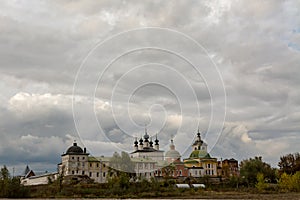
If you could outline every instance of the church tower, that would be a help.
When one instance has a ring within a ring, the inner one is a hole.
[[[207,151],[207,144],[204,142],[203,141],[201,138],[201,134],[198,128],[198,131],[196,135],[196,139],[192,146],[193,150],[202,150]]]

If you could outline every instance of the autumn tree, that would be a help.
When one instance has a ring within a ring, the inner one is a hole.
[[[288,191],[292,191],[299,192],[300,190],[300,171],[299,171],[294,174],[293,175],[285,173],[285,172],[281,174],[278,184],[280,189],[283,190]]]
[[[262,173],[258,173],[257,176],[257,184],[256,182],[255,186],[261,193],[267,186],[266,182],[265,184],[265,179],[263,174]]]
[[[294,174],[298,171],[300,171],[300,154],[298,153],[294,153],[296,154],[288,154],[280,157],[280,160],[278,164],[280,173]]]

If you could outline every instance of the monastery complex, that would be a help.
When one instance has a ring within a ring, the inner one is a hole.
[[[188,158],[182,158],[180,154],[176,149],[172,139],[170,142],[169,148],[166,152],[160,148],[157,136],[153,142],[146,130],[143,138],[137,139],[133,142],[133,151],[129,155],[132,167],[132,170],[129,172],[133,178],[133,181],[144,179],[150,180],[152,178],[160,179],[169,178],[185,180],[186,178],[193,179],[203,177],[228,178],[231,176],[238,176],[239,174],[238,161],[232,158],[218,161],[217,158],[212,157],[207,151],[207,145],[202,139],[199,130],[196,134],[196,138],[192,145],[192,151]],[[86,150],[86,148],[82,148],[74,142],[61,157],[61,163],[59,163],[57,172],[37,175],[27,167],[21,179],[21,183],[25,185],[32,185],[47,184],[50,180],[55,181],[60,175],[66,180],[80,181],[81,180],[91,180],[100,183],[106,183],[110,177],[115,176],[113,162],[113,157],[95,157],[90,155]],[[125,165],[128,163],[124,163],[121,165]]]

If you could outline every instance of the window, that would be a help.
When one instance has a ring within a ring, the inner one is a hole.
[[[77,161],[79,161],[79,159],[81,158],[77,157]]]
[[[99,177],[99,172],[97,172],[96,176]]]
[[[207,168],[210,168],[210,164],[206,165],[209,167]]]
[[[92,172],[89,172],[89,177],[92,177]]]
[[[92,167],[92,163],[90,163],[90,167]]]
[[[85,160],[85,157],[82,157],[82,160]]]
[[[73,174],[76,172],[72,171],[72,175]]]
[[[195,175],[197,175],[197,170],[195,170]]]
[[[103,164],[103,168],[104,167],[107,165]]]
[[[179,176],[182,176],[182,170],[179,171]]]
[[[85,171],[82,171],[82,175],[86,174],[85,173]]]
[[[103,177],[107,176],[106,175],[105,171],[104,173],[103,171]]]
[[[76,170],[76,174],[78,174],[78,170]]]
[[[83,168],[85,165],[84,161],[82,164]]]
[[[72,157],[72,160],[74,160],[74,157]]]
[[[97,169],[99,166],[98,162],[96,165]]]

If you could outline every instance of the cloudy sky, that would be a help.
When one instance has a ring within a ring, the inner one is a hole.
[[[175,145],[184,157],[189,156],[191,144],[199,127],[203,138],[208,144],[211,155],[218,158],[235,158],[240,160],[259,155],[268,163],[275,167],[281,155],[299,151],[300,135],[300,69],[300,1],[146,1],[14,1],[0,1],[0,103],[0,164],[9,166],[11,172],[14,167],[17,174],[21,173],[27,164],[36,171],[54,171],[62,153],[76,140],[81,146],[85,146],[92,155],[111,155],[115,151],[131,151],[134,138],[143,136],[145,126],[150,136],[158,135],[163,149],[167,150],[170,138],[174,138]]]

